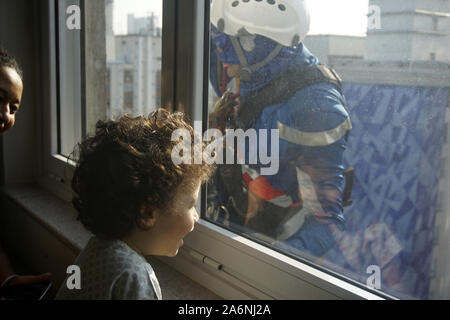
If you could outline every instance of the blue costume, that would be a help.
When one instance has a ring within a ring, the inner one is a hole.
[[[279,171],[273,175],[261,175],[262,164],[247,164],[242,166],[242,176],[248,191],[265,202],[257,201],[262,208],[270,204],[272,212],[288,209],[300,213],[276,227],[279,236],[275,245],[298,255],[298,250],[318,256],[322,255],[336,243],[328,225],[332,224],[342,230],[344,226],[342,195],[345,183],[344,175],[343,154],[346,148],[346,137],[351,128],[349,115],[345,107],[345,99],[338,88],[329,83],[317,83],[294,92],[286,92],[282,101],[264,107],[243,129],[273,129],[279,129],[279,141],[273,141],[268,137],[268,151],[271,143],[279,143]],[[271,89],[271,84],[292,69],[318,65],[319,61],[303,44],[293,47],[283,47],[277,56],[264,66],[252,73],[250,81],[241,80],[239,85],[241,101],[243,106],[252,99],[253,93]],[[218,59],[224,64],[239,64],[239,60],[228,36],[219,32],[213,26],[212,35],[211,70],[211,81],[216,92],[220,96],[216,64]],[[257,35],[254,40],[254,50],[245,53],[249,66],[262,60],[273,50],[277,43],[267,38]],[[300,215],[304,220],[300,222]]]

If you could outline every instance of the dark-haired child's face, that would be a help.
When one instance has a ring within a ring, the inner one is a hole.
[[[21,101],[23,89],[23,84],[21,79],[17,72],[13,69],[8,67],[0,67],[0,136],[9,129],[13,127],[15,122],[15,118],[16,114],[19,109]]]
[[[194,229],[195,222],[199,219],[196,209],[196,205],[200,188],[200,183],[198,183],[194,186],[186,186],[179,188],[177,193],[173,199],[173,203],[168,210],[169,211],[158,215],[153,228],[159,235],[158,240],[158,255],[171,256],[176,256],[180,247],[183,245],[183,238]]]

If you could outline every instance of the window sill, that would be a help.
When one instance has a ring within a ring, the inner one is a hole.
[[[35,185],[21,185],[19,186],[8,186],[0,188],[0,194],[22,209],[33,221],[45,229],[51,236],[51,241],[61,244],[75,257],[80,251],[87,243],[92,234],[83,227],[76,219],[76,212],[69,204],[61,200],[47,191],[40,187]],[[193,300],[197,299],[208,300],[222,299],[213,293],[161,261],[159,257],[149,257],[148,259],[158,277],[161,286],[164,299],[171,300]],[[61,253],[52,251],[57,260],[57,267],[65,270],[66,266],[64,262],[57,259]],[[15,212],[9,212],[6,210],[2,215],[1,219],[10,220]],[[18,249],[23,244],[17,243]],[[57,281],[54,283],[59,286]],[[49,252],[48,248],[44,248]]]

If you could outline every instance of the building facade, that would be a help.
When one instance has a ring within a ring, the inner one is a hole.
[[[379,26],[368,28],[366,37],[361,37],[338,35],[310,35],[304,40],[305,45],[324,63],[329,63],[330,58],[336,58],[343,57],[355,59],[364,59],[370,61],[407,61],[422,62],[427,61],[450,62],[450,0],[414,0],[402,1],[380,0],[370,0],[368,9],[374,8],[378,10],[368,10],[369,15],[379,14]]]
[[[414,0],[402,1],[380,0],[371,0],[370,5],[379,7],[381,16],[381,28],[369,30],[367,35],[366,56],[366,60],[393,61],[404,61],[408,60],[417,61],[433,61],[450,62],[450,0]]]
[[[126,113],[133,115],[145,115],[161,106],[161,53],[162,47],[161,30],[158,26],[158,18],[153,13],[150,17],[137,18],[133,15],[128,15],[128,31],[126,35],[114,35],[112,28],[113,1],[109,2],[106,8],[106,18],[107,64],[108,104],[108,117],[117,117]]]

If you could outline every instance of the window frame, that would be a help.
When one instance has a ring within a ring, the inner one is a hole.
[[[186,237],[184,246],[176,258],[162,258],[160,259],[222,297],[230,299],[372,299],[395,299],[382,292],[377,291],[351,280],[317,267],[306,261],[299,261],[204,220],[200,220],[192,233]],[[184,111],[192,120],[201,120],[207,124],[207,115],[205,111],[208,99],[208,74],[203,71],[208,67],[209,45],[203,45],[209,42],[209,27],[209,0],[163,0],[162,58],[162,73],[161,104],[172,111]],[[45,115],[42,128],[44,140],[42,154],[42,166],[39,182],[46,188],[64,200],[70,201],[71,194],[69,177],[73,174],[73,163],[57,153],[57,125],[58,69],[54,62],[57,56],[56,39],[55,2],[51,0],[42,3],[43,26],[42,31],[43,109]],[[201,211],[205,210],[206,190],[203,186],[200,201]],[[83,18],[82,32],[82,47],[85,30]],[[82,89],[86,85],[82,81]]]
[[[66,201],[70,201],[70,190],[68,177],[73,174],[73,164],[62,155],[58,154],[59,144],[59,114],[58,109],[59,91],[59,75],[57,41],[58,36],[56,10],[56,1],[49,0],[41,3],[41,13],[42,17],[41,26],[41,41],[42,89],[43,87],[42,102],[44,115],[42,123],[43,139],[42,149],[40,155],[41,163],[38,181],[42,186]]]

